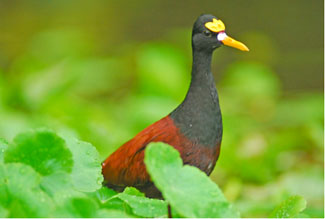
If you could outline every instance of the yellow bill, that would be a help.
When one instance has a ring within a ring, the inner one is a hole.
[[[207,22],[205,25],[206,28],[213,32],[218,33],[219,33],[217,37],[219,41],[221,41],[224,45],[228,46],[244,51],[249,51],[248,47],[244,44],[226,35],[225,30],[225,26],[223,22],[214,18],[212,22]]]
[[[222,42],[224,45],[239,49],[239,50],[244,51],[249,51],[248,47],[244,44],[228,36],[223,32],[218,34],[218,40]]]

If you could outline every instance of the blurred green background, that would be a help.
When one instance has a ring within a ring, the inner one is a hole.
[[[190,81],[191,59],[191,27],[197,16],[203,13],[210,13],[222,19],[230,35],[246,44],[251,50],[248,54],[224,46],[214,53],[213,70],[220,97],[224,126],[224,134],[220,158],[211,177],[223,190],[226,196],[242,213],[243,217],[266,217],[278,203],[290,195],[297,194],[304,196],[308,203],[305,213],[311,217],[324,217],[324,141],[323,50],[324,44],[323,1],[290,0],[262,1],[258,0],[244,1],[221,1],[211,0],[198,2],[194,0],[182,1],[165,0],[157,1],[144,0],[140,1],[95,0],[91,1],[50,0],[0,0],[0,137],[10,141],[19,132],[38,127],[48,127],[59,132],[69,133],[96,146],[103,159],[142,129],[169,113],[183,100]]]

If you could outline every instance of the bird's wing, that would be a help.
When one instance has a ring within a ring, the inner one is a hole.
[[[179,145],[178,131],[171,118],[167,116],[146,128],[138,134],[132,139],[123,145],[106,159],[103,163],[102,168],[102,172],[105,179],[105,183],[115,186],[119,186],[123,187],[128,186],[138,186],[145,185],[150,182],[150,178],[146,170],[144,162],[144,150],[150,142],[164,142],[173,145]]]

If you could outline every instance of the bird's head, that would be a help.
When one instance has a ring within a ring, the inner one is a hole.
[[[199,16],[195,23],[194,23],[192,35],[192,45],[194,49],[199,50],[212,51],[222,45],[225,45],[236,48],[243,51],[249,51],[249,49],[242,43],[226,35],[225,30],[225,26],[223,22],[219,19],[212,15],[206,14]]]

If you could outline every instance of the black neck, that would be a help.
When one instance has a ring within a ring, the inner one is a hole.
[[[215,87],[214,79],[211,70],[211,68],[212,52],[199,51],[193,50],[193,60],[191,78],[192,76],[190,87],[188,93],[193,92],[194,92],[199,88],[206,86],[211,86]],[[200,94],[204,95],[204,92]]]
[[[196,76],[200,75],[204,72],[209,73],[211,73],[211,65],[212,55],[212,51],[201,51],[193,50],[193,54],[192,73],[192,81],[195,80],[196,80]]]
[[[221,142],[222,128],[221,114],[220,112],[218,96],[213,76],[211,70],[212,51],[198,51],[194,49],[193,52],[192,78],[189,90],[184,100],[170,115],[178,127],[185,136],[194,141],[209,147],[213,147]]]

